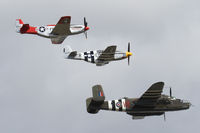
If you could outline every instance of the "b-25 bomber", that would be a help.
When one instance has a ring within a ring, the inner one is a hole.
[[[172,111],[184,110],[188,109],[191,105],[191,103],[180,99],[178,99],[172,96],[172,92],[170,87],[170,96],[161,94],[163,90],[164,84],[164,82],[157,82],[152,85],[140,98],[129,98],[125,97],[121,99],[115,100],[105,101],[105,96],[101,85],[97,85],[93,86],[92,90],[93,92],[93,97],[87,98],[86,102],[87,110],[88,113],[95,114],[100,110],[101,110],[122,111],[127,113],[127,114],[132,116],[132,119],[142,119],[147,116],[152,116],[163,115],[164,113],[164,120],[165,118],[165,112]]]
[[[132,53],[130,51],[130,43],[128,43],[128,48],[127,52],[116,51],[117,46],[113,45],[112,46],[108,46],[105,50],[97,50],[85,52],[81,52],[73,51],[70,46],[67,47],[63,49],[63,51],[65,54],[65,56],[63,56],[67,59],[82,60],[92,63],[97,65],[95,66],[102,66],[107,64],[112,61],[115,61],[124,59],[128,58],[128,65],[130,61],[130,56],[132,56]]]

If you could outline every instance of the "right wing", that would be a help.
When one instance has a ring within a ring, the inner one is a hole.
[[[98,58],[97,60],[105,61],[109,61],[113,59],[114,59],[114,55],[116,51],[116,46],[112,45],[114,46],[110,46],[105,49]]]
[[[161,94],[163,90],[164,84],[164,82],[159,82],[155,83],[141,96],[135,104],[135,106],[143,106],[154,107],[156,103],[157,99],[161,97]]]
[[[60,18],[60,19],[51,33],[51,34],[56,35],[67,35],[72,32],[70,30],[71,16],[64,16]]]

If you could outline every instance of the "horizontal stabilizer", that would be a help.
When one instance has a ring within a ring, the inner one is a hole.
[[[75,57],[77,55],[77,51],[74,51],[70,53],[68,57],[71,58]]]
[[[26,33],[26,31],[30,28],[29,24],[23,24],[23,25],[20,30],[20,33]]]

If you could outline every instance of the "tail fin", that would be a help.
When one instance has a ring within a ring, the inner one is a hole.
[[[20,33],[20,31],[22,27],[24,24],[22,20],[20,19],[16,19],[16,32]]]
[[[100,102],[105,100],[105,98],[103,90],[101,85],[95,85],[95,87],[94,85],[92,89],[93,93],[93,100],[97,102]]]
[[[65,52],[64,58],[71,59],[72,59],[77,55],[77,51],[73,51],[69,45],[67,45],[67,47],[63,49],[64,54]]]
[[[98,113],[99,109],[100,111],[100,107],[104,102],[105,98],[103,90],[101,85],[95,85],[95,87],[94,85],[92,89],[93,93],[93,97],[87,98],[86,101],[87,111],[88,113],[92,113],[93,114]]]
[[[16,19],[16,32],[20,33],[24,34],[22,33],[33,34],[37,34],[36,27],[33,27],[28,24],[24,24],[22,20],[20,19]]]

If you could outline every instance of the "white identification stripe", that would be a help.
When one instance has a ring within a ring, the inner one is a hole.
[[[88,61],[91,62],[91,58],[88,57]]]
[[[125,99],[122,99],[122,111],[126,111],[126,106]]]
[[[112,110],[112,106],[111,101],[108,101],[108,106],[109,110]]]
[[[126,111],[126,106],[125,99],[120,99],[121,101],[120,103],[119,100],[112,100],[108,101],[108,108],[109,110],[113,110],[113,105],[114,105],[114,110],[117,111]],[[114,104],[112,105],[112,101],[114,101]],[[121,108],[123,110],[118,110]],[[118,105],[117,106],[117,104],[118,104]]]

